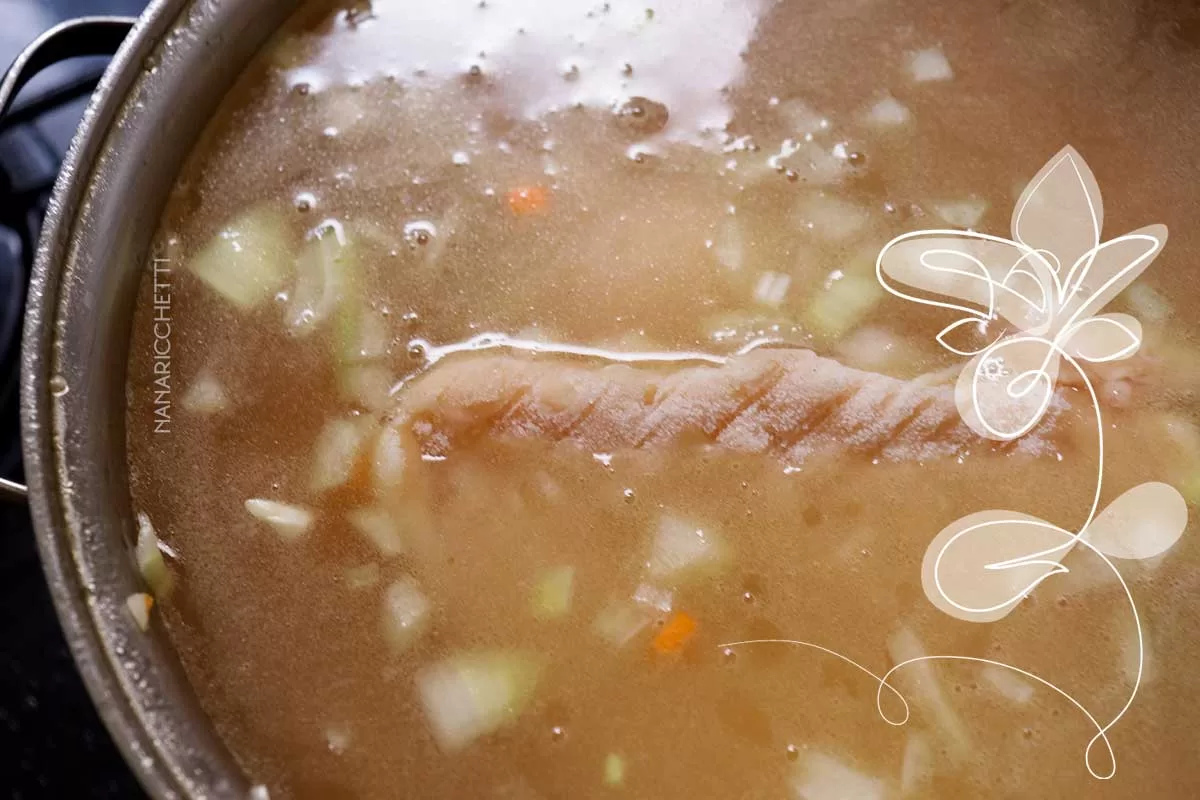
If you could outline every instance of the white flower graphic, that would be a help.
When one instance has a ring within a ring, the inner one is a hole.
[[[1009,239],[971,231],[931,230],[903,234],[885,245],[877,260],[877,277],[886,290],[903,299],[963,313],[963,317],[942,329],[936,337],[943,347],[968,359],[955,386],[955,402],[964,421],[982,437],[1002,441],[1016,440],[1037,426],[1053,403],[1061,363],[1076,371],[1094,409],[1099,456],[1095,488],[1085,521],[1074,532],[1015,510],[985,510],[957,519],[932,538],[924,559],[921,578],[927,597],[939,609],[959,619],[985,623],[1000,620],[1043,581],[1069,570],[1059,562],[1078,544],[1089,549],[1113,571],[1124,589],[1137,631],[1139,670],[1126,704],[1103,725],[1082,704],[1050,682],[1011,665],[1001,665],[1035,679],[1072,701],[1097,729],[1084,754],[1088,769],[1096,778],[1111,778],[1117,767],[1107,733],[1131,705],[1140,686],[1144,654],[1140,620],[1134,600],[1113,559],[1151,558],[1173,547],[1187,525],[1187,506],[1180,493],[1166,483],[1148,482],[1129,489],[1101,510],[1099,506],[1104,474],[1104,429],[1099,402],[1085,366],[1127,358],[1137,352],[1142,339],[1140,322],[1125,313],[1101,313],[1106,305],[1145,270],[1167,242],[1166,226],[1153,225],[1101,242],[1103,211],[1100,192],[1092,172],[1074,148],[1066,147],[1052,158],[1028,184],[1014,208]],[[1092,763],[1096,744],[1104,745],[1109,763],[1106,769]]]

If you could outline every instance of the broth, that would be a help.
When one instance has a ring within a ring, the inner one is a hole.
[[[1105,193],[1105,236],[1162,221],[1172,240],[1147,273],[1111,304],[1140,320],[1144,347],[1131,359],[1087,367],[1099,391],[1105,437],[1102,506],[1137,484],[1160,480],[1194,494],[1200,469],[1200,329],[1185,311],[1196,299],[1195,99],[1200,19],[1188,4],[1167,2],[881,2],[394,2],[303,9],[257,57],[203,136],[167,204],[134,319],[126,421],[133,502],[160,537],[170,592],[153,546],[138,549],[162,620],[207,713],[248,774],[277,797],[897,797],[1197,797],[1196,753],[1198,545],[1192,527],[1163,556],[1116,562],[1137,603],[1148,656],[1139,678],[1135,627],[1121,582],[1083,547],[1001,621],[979,624],[945,614],[925,597],[921,566],[931,539],[953,521],[986,508],[1011,508],[1074,530],[1085,521],[1097,477],[1096,423],[1083,386],[1062,367],[1057,400],[1043,423],[1013,444],[990,443],[963,426],[949,385],[966,359],[939,348],[934,335],[956,317],[889,297],[876,283],[875,257],[891,237],[920,228],[972,228],[1003,236],[1022,187],[1067,142],[1088,158]],[[1031,675],[1060,687],[1104,724],[1137,696],[1109,734],[1118,768],[1110,781],[1102,745],[1083,755],[1096,730],[1079,708]],[[920,661],[887,679],[909,702],[909,722],[877,676],[922,652],[994,660],[1030,674],[963,660]]]

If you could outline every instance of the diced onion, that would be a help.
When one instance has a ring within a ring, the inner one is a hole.
[[[741,271],[745,265],[746,243],[740,220],[736,216],[724,218],[713,240],[713,252],[720,264],[727,270],[735,273]]]
[[[393,583],[387,588],[384,598],[383,630],[385,639],[391,648],[397,652],[407,649],[426,628],[431,607],[429,601],[411,578],[404,578]]]
[[[902,764],[900,782],[900,792],[902,798],[922,797],[930,780],[933,767],[933,750],[927,736],[918,732],[910,735],[906,743]]]
[[[126,600],[126,607],[138,628],[144,632],[148,630],[150,618],[150,612],[154,604],[154,599],[151,595],[143,593],[136,593],[128,596]]]
[[[972,748],[969,734],[960,716],[951,703],[939,680],[933,664],[930,660],[911,661],[926,657],[927,653],[914,632],[907,628],[901,628],[888,639],[888,651],[894,665],[912,661],[894,674],[892,680],[907,687],[914,693],[918,712],[928,715],[937,729],[945,746],[955,759],[961,761],[967,756]]]
[[[776,272],[765,272],[760,275],[754,290],[754,298],[758,303],[771,308],[778,308],[785,299],[790,285],[791,279],[789,275]]]
[[[1125,290],[1124,295],[1130,309],[1138,318],[1151,322],[1160,323],[1166,321],[1172,314],[1172,309],[1168,300],[1160,293],[1149,285],[1139,283],[1131,286]]]
[[[961,228],[973,228],[978,225],[988,207],[987,203],[982,200],[973,198],[960,201],[935,204],[933,208],[936,214],[949,224]]]
[[[883,800],[886,796],[886,785],[884,781],[866,774],[829,755],[817,752],[806,753],[794,776],[792,786],[796,800]]]
[[[365,439],[371,431],[361,419],[335,418],[326,422],[316,438],[309,486],[317,493],[343,485],[349,480]]]
[[[391,388],[395,382],[393,373],[384,364],[370,363],[366,364],[352,364],[341,367],[339,371],[339,383],[342,398],[371,411],[380,411],[386,408],[390,402]]]
[[[135,547],[135,556],[141,576],[154,595],[162,599],[169,594],[172,586],[172,577],[164,559],[160,541],[148,515],[140,511],[137,515],[138,532]]]
[[[214,236],[189,264],[191,271],[220,295],[243,311],[252,309],[275,295],[281,286],[292,260],[288,232],[280,214],[267,206],[258,206],[243,214]]]
[[[532,601],[534,617],[544,620],[565,617],[570,611],[574,585],[575,568],[571,566],[560,566],[543,571],[539,576],[535,586]]]
[[[346,515],[351,525],[373,543],[383,557],[388,558],[400,555],[405,549],[398,522],[384,507],[375,506],[353,510]]]
[[[613,646],[620,648],[649,626],[653,617],[648,609],[628,603],[616,603],[601,609],[592,626],[596,634]]]
[[[632,598],[634,602],[641,606],[652,609],[665,614],[671,612],[673,605],[673,597],[672,593],[649,584],[641,584],[636,589]]]
[[[282,537],[289,540],[297,539],[310,529],[313,519],[312,511],[304,507],[261,498],[253,498],[245,501],[244,506],[250,514],[268,524]]]
[[[209,415],[220,413],[228,407],[229,401],[222,384],[208,370],[203,370],[196,375],[181,399],[181,404],[185,409],[194,413]]]
[[[809,231],[820,240],[833,243],[843,242],[853,237],[864,229],[869,221],[868,211],[859,206],[830,194],[821,193],[808,196],[801,201],[797,208],[796,220],[800,227]]]
[[[372,562],[348,568],[344,571],[344,577],[347,587],[353,590],[359,590],[372,587],[379,582],[381,572],[378,564]]]
[[[374,487],[379,494],[388,494],[396,491],[401,487],[405,471],[407,456],[401,434],[396,425],[385,425],[380,432],[372,456],[372,472]]]
[[[888,94],[877,102],[866,112],[866,119],[868,123],[879,127],[896,127],[908,123],[911,119],[911,113],[908,108],[895,98]]]
[[[516,720],[531,699],[537,681],[538,669],[536,662],[525,653],[509,651],[485,651],[454,656],[424,669],[416,676],[417,688],[425,714],[438,745],[445,752],[456,752],[480,737],[494,732]]]
[[[651,555],[647,565],[649,576],[656,579],[678,579],[697,570],[716,566],[725,558],[725,549],[715,532],[705,530],[681,518],[667,514],[660,517],[655,533]]]
[[[1032,699],[1035,689],[1034,685],[1014,671],[996,665],[988,664],[981,669],[981,677],[990,684],[1002,695],[1013,702],[1022,705],[1026,704]]]
[[[327,220],[310,233],[296,263],[296,282],[290,294],[285,312],[285,326],[290,334],[304,336],[316,329],[335,312],[347,293],[354,276],[350,271],[357,269],[351,257],[343,226],[335,220]]]
[[[945,81],[952,79],[954,75],[950,64],[940,48],[935,47],[918,51],[911,56],[909,64],[910,74],[915,82]]]

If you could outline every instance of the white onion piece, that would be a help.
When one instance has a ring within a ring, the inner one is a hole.
[[[383,557],[388,558],[402,554],[406,550],[400,531],[399,525],[394,516],[384,508],[375,506],[353,510],[347,514],[347,519],[353,527],[371,541]]]
[[[648,576],[657,579],[678,579],[693,572],[718,565],[725,557],[725,548],[718,536],[711,530],[705,530],[681,518],[665,513],[660,518],[655,532],[651,555],[647,564]]]
[[[626,603],[616,603],[602,609],[593,623],[593,631],[608,643],[618,648],[622,647],[650,625],[654,616],[647,608]]]
[[[981,220],[988,207],[987,203],[979,199],[972,198],[965,200],[935,204],[933,208],[936,214],[942,219],[951,225],[961,228],[974,228]]]
[[[137,515],[137,539],[135,545],[135,556],[141,576],[154,595],[161,598],[169,594],[172,584],[172,578],[164,558],[160,541],[148,515],[140,511]]]
[[[1130,309],[1139,318],[1146,321],[1160,323],[1165,322],[1172,314],[1171,304],[1163,295],[1150,286],[1143,283],[1138,283],[1131,286],[1123,292]]]
[[[1032,699],[1035,692],[1034,685],[1014,671],[1009,669],[991,664],[986,664],[981,671],[981,677],[990,684],[1003,696],[1015,703],[1022,705],[1026,704]]]
[[[289,333],[298,336],[306,336],[332,315],[342,300],[350,279],[346,272],[350,261],[347,253],[342,253],[347,244],[344,230],[337,220],[327,220],[311,232],[296,262],[296,281],[290,294],[285,312],[285,325]]]
[[[776,272],[765,272],[760,275],[754,289],[754,299],[760,304],[772,308],[778,308],[784,302],[790,285],[791,279],[789,275]]]
[[[181,405],[187,410],[198,414],[213,415],[228,409],[229,401],[223,386],[218,379],[207,370],[202,370],[193,379],[181,400]]]
[[[950,64],[940,48],[934,47],[915,52],[910,58],[909,69],[912,79],[917,82],[947,81],[953,78],[954,74]]]
[[[193,274],[224,298],[243,311],[252,309],[275,295],[281,286],[292,260],[287,228],[278,212],[266,206],[258,206],[244,213],[215,235],[188,265]]]
[[[344,365],[339,371],[339,384],[342,398],[371,411],[382,411],[390,404],[391,389],[395,382],[394,375],[386,365],[378,363]]]
[[[293,540],[298,538],[309,530],[313,521],[313,513],[304,507],[261,498],[253,498],[245,501],[244,506],[251,515],[271,526],[283,539]]]
[[[907,739],[903,757],[900,782],[900,793],[902,798],[922,797],[930,780],[933,768],[933,750],[928,738],[924,733],[917,732],[910,735]]]
[[[410,647],[413,643],[427,627],[431,608],[430,603],[411,578],[403,578],[391,584],[385,592],[382,625],[385,640],[394,652],[400,652]]]
[[[800,227],[811,232],[813,236],[825,242],[836,243],[844,242],[863,231],[869,221],[869,213],[860,206],[832,195],[822,193],[807,196],[797,205],[796,222]]]
[[[731,272],[740,272],[745,266],[746,245],[745,236],[739,219],[735,216],[725,218],[720,225],[713,242],[713,252],[720,264],[727,270]]]
[[[352,590],[359,590],[369,588],[379,583],[381,571],[378,564],[371,562],[361,565],[347,568],[344,573],[344,579],[348,588]]]
[[[840,760],[819,752],[804,753],[803,761],[798,765],[792,780],[793,796],[799,800],[884,800],[886,793],[886,785],[884,781],[854,769]]]
[[[346,484],[358,459],[365,439],[370,433],[368,426],[360,419],[336,418],[326,422],[316,439],[310,478],[310,488],[316,492],[322,492]]]
[[[148,630],[150,619],[150,612],[155,601],[151,595],[143,593],[136,593],[128,596],[125,604],[127,609],[138,628],[144,632]]]
[[[887,95],[874,104],[865,114],[866,121],[871,125],[883,128],[889,128],[901,126],[909,122],[912,116],[908,108],[891,95]]]
[[[966,727],[940,682],[933,662],[925,660],[910,663],[895,672],[890,680],[913,694],[915,710],[919,714],[928,715],[952,757],[957,761],[965,759],[972,749],[971,740]],[[907,628],[901,628],[888,639],[888,651],[894,665],[926,657],[927,653],[914,632]]]
[[[542,571],[539,576],[535,585],[532,600],[534,618],[545,620],[565,617],[570,611],[573,596],[575,568],[571,566],[559,566]]]
[[[665,614],[671,612],[673,605],[673,596],[672,592],[658,588],[649,584],[640,584],[634,592],[632,599],[637,604]]]
[[[385,425],[379,433],[372,455],[372,476],[375,489],[379,494],[390,494],[401,488],[405,472],[407,457],[401,433],[396,425]]]
[[[459,751],[481,736],[494,732],[515,720],[526,707],[536,685],[538,670],[536,662],[525,653],[506,651],[490,651],[455,656],[421,670],[416,679],[418,692],[427,719],[439,747],[446,753]]]

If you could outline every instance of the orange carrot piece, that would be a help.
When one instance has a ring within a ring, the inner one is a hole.
[[[653,647],[660,654],[679,652],[695,633],[697,623],[691,616],[683,612],[678,612],[671,616],[653,639]]]
[[[511,190],[507,193],[506,198],[512,212],[518,216],[527,215],[544,211],[548,205],[549,193],[545,187],[537,185],[519,187]]]

